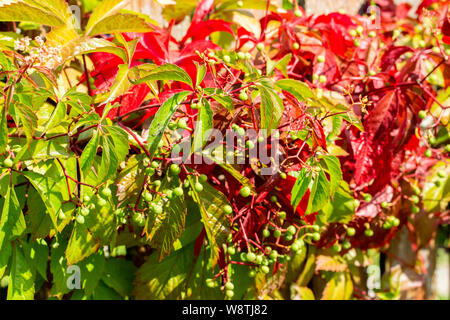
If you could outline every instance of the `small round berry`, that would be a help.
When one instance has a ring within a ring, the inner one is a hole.
[[[293,240],[293,235],[291,234],[286,234],[284,237],[285,240],[288,241],[288,242]]]
[[[234,284],[230,282],[227,282],[225,285],[225,289],[228,290],[234,290]]]
[[[325,75],[320,75],[319,78],[319,82],[322,83],[326,83],[327,81],[327,79]]]
[[[249,140],[247,141],[246,142],[246,147],[250,150],[254,149],[255,147],[255,145],[253,141]]]
[[[342,244],[342,248],[345,250],[347,250],[351,248],[351,244],[350,241],[346,241]]]
[[[445,178],[446,176],[446,174],[444,172],[440,171],[438,171],[437,174],[439,178]]]
[[[104,198],[100,197],[97,200],[96,205],[97,203],[97,206],[101,208],[107,205],[107,201]]]
[[[271,202],[276,203],[278,200],[276,196],[274,195],[272,195],[270,199]]]
[[[395,216],[392,220],[392,224],[394,227],[398,227],[400,224],[400,220],[397,218]]]
[[[173,191],[174,193],[177,197],[181,197],[184,193],[183,188],[181,187],[176,187]]]
[[[170,169],[171,174],[176,176],[180,174],[181,170],[180,166],[177,164],[171,164]]]
[[[321,55],[320,54],[317,58],[317,60],[320,64],[321,63],[325,62],[325,56]]]
[[[225,295],[227,296],[225,297],[232,298],[233,298],[234,294],[234,291],[232,290],[226,290]]]
[[[244,60],[246,57],[245,53],[241,52],[238,52],[237,55],[239,59]]]
[[[228,247],[227,251],[229,255],[234,255],[236,253],[236,249],[233,247]]]
[[[354,39],[354,45],[355,47],[359,47],[360,45],[360,40],[358,39]]]
[[[79,214],[76,218],[77,223],[82,224],[86,223],[85,222],[85,220],[84,216],[80,215]]]
[[[83,198],[84,203],[89,203],[91,199],[88,195],[85,195]]]
[[[376,37],[376,32],[374,31],[370,31],[368,35],[369,37],[374,38]]]
[[[147,191],[146,191],[144,192],[143,192],[142,196],[145,201],[147,202],[151,202],[153,198],[151,193]]]
[[[250,196],[251,192],[251,189],[249,187],[245,186],[240,190],[240,195],[245,198]]]
[[[207,287],[212,288],[216,287],[215,286],[215,283],[213,279],[206,279],[206,283]]]
[[[410,198],[410,201],[415,204],[419,203],[420,202],[420,198],[416,195],[412,195]]]
[[[420,212],[420,208],[418,206],[414,205],[412,206],[411,207],[411,211],[414,215],[415,214]]]
[[[318,225],[314,225],[313,224],[312,229],[314,232],[319,232],[320,231],[320,227]]]
[[[319,241],[321,237],[320,234],[321,233],[316,232],[312,234],[312,239],[315,241]]]
[[[265,239],[266,238],[270,236],[270,231],[268,229],[264,229],[262,235]]]
[[[384,202],[380,202],[382,203],[380,204],[383,209],[387,209],[389,207],[389,203],[385,201],[382,201]]]
[[[287,228],[287,233],[293,235],[297,232],[297,228],[296,230],[295,226],[291,225]]]
[[[425,156],[425,157],[429,158],[432,157],[432,150],[431,149],[427,149],[424,154]]]
[[[223,211],[227,214],[231,214],[233,212],[233,208],[229,205],[225,205],[223,210],[225,210]]]
[[[332,248],[334,248],[332,249],[336,252],[340,252],[342,248],[341,245],[340,245],[337,243],[335,243]]]
[[[427,114],[428,113],[424,110],[420,110],[418,114],[418,117],[423,120],[424,119],[426,118]]]
[[[226,63],[230,63],[231,59],[229,55],[225,55],[224,54],[223,59]]]
[[[294,50],[298,50],[300,47],[299,43],[295,42],[294,44],[293,42],[293,48]]]
[[[297,9],[294,11],[294,15],[297,17],[301,17],[303,16],[303,12],[299,9]]]
[[[82,212],[80,213],[84,216],[88,216],[90,212],[90,210],[86,207],[82,207],[80,212]]]
[[[368,237],[372,237],[374,234],[373,230],[369,229],[366,229],[364,232],[364,234]]]
[[[264,44],[262,43],[258,43],[256,46],[256,47],[258,51],[262,51],[264,48]]]
[[[247,101],[249,97],[248,98],[248,94],[243,91],[239,94],[239,99],[242,101]]]
[[[186,129],[188,127],[186,121],[183,119],[179,119],[177,123],[178,128],[182,129]]]
[[[159,205],[154,205],[152,206],[152,210],[155,214],[159,215],[162,214],[163,210],[163,208]]]
[[[157,180],[153,181],[154,186],[158,187],[161,186],[161,180]]]
[[[363,26],[359,26],[356,28],[356,32],[360,35],[362,34],[364,30]]]
[[[276,260],[278,256],[278,252],[275,250],[274,250],[270,253],[269,258],[275,260]]]
[[[351,29],[349,32],[349,35],[353,37],[356,37],[357,35],[357,31],[355,29]]]
[[[373,201],[372,200],[372,195],[368,194],[365,194],[364,197],[364,201],[369,202]]]
[[[261,267],[261,270],[264,274],[268,274],[270,272],[270,268],[269,267],[264,265],[264,266]]]
[[[285,180],[286,178],[287,180],[287,174],[283,172],[281,172],[280,175],[281,179]]]
[[[256,257],[255,253],[251,252],[248,252],[246,256],[247,260],[247,261],[251,262],[255,261]]]
[[[153,176],[155,172],[155,169],[152,167],[149,167],[145,168],[145,174],[149,176]]]
[[[200,182],[196,182],[194,186],[195,190],[198,192],[202,192],[204,188],[202,184]]]
[[[255,270],[250,270],[248,274],[249,277],[251,278],[255,278],[257,274],[256,274]]]
[[[352,237],[353,236],[356,234],[356,230],[352,227],[348,227],[350,228],[347,228],[346,232],[348,236]]]
[[[285,211],[280,211],[278,214],[279,218],[282,220],[284,220],[285,219],[287,214],[286,213]]]
[[[11,158],[7,158],[3,161],[3,165],[7,168],[11,168],[13,165],[13,160],[12,162]]]
[[[275,230],[273,234],[275,238],[279,238],[281,235],[282,234],[280,230],[278,229],[276,230]]]

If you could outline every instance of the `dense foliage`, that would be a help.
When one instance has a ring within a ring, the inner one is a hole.
[[[298,298],[337,299],[368,298],[361,270],[372,262],[373,252],[386,251],[399,230],[406,227],[414,250],[426,247],[440,225],[448,224],[449,177],[450,19],[448,5],[441,1],[424,1],[411,19],[408,5],[394,5],[393,1],[375,1],[377,10],[354,16],[343,13],[307,16],[302,8],[285,0],[283,9],[268,1],[251,0],[231,1],[181,1],[164,5],[163,16],[171,23],[164,28],[149,17],[123,9],[127,0],[82,1],[80,21],[73,17],[65,0],[0,0],[0,21],[4,21],[0,35],[0,113],[0,278],[8,299],[215,299]],[[375,297],[386,299],[399,297],[400,287],[388,278]],[[171,29],[188,16],[190,27],[175,40]],[[69,266],[80,268],[81,289],[70,287],[74,269]],[[211,128],[226,138],[210,138]],[[258,21],[250,9],[264,14]]]

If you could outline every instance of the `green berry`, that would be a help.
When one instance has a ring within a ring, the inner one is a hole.
[[[313,224],[312,229],[314,232],[319,232],[320,231],[320,227],[318,225],[314,225]]]
[[[444,172],[440,171],[438,171],[437,174],[439,178],[445,178],[446,176]]]
[[[414,205],[412,206],[411,207],[411,211],[414,215],[415,214],[420,212],[420,208],[418,206]]]
[[[353,37],[356,37],[357,33],[356,30],[353,29],[349,31],[349,35]]]
[[[352,227],[348,227],[350,228],[347,228],[346,232],[348,236],[352,237],[353,236],[356,234],[356,230]]]
[[[183,119],[179,119],[177,123],[178,128],[182,129],[186,129],[188,127],[186,121]]]
[[[284,237],[285,240],[289,242],[290,241],[292,241],[293,237],[293,235],[291,234],[286,234]]]
[[[146,168],[145,169],[145,174],[149,176],[153,176],[154,172],[155,174],[155,169],[152,167],[148,167]]]
[[[230,282],[227,282],[225,285],[225,289],[228,290],[234,290],[234,284]]]
[[[285,219],[287,214],[286,213],[285,211],[280,211],[278,214],[279,218],[282,220],[284,220]]]
[[[423,120],[424,119],[426,118],[427,114],[428,113],[424,110],[420,110],[418,114],[418,117]]]
[[[275,260],[276,260],[278,256],[278,252],[275,250],[274,250],[270,253],[269,258]]]
[[[262,234],[263,238],[266,238],[270,236],[270,231],[268,229],[264,229]]]
[[[380,204],[383,209],[387,209],[389,207],[389,203],[385,201],[382,201],[384,202],[380,202],[382,203]]]
[[[442,181],[437,180],[433,182],[435,183],[433,184],[437,187],[440,187],[442,183],[440,182]]]
[[[199,181],[202,183],[206,183],[208,180],[208,176],[204,174],[201,174],[199,177]]]
[[[369,37],[374,38],[376,37],[376,32],[374,31],[370,31],[368,35]]]
[[[256,47],[258,51],[262,51],[264,48],[264,44],[262,43],[258,43],[256,46]]]
[[[163,210],[163,208],[159,205],[154,205],[152,206],[152,210],[155,214],[159,215],[162,214]]]
[[[225,55],[224,54],[223,59],[226,63],[230,63],[231,59],[229,55]]]
[[[223,209],[226,214],[231,214],[233,212],[233,208],[229,205],[225,205]]]
[[[372,200],[372,196],[369,194],[365,194],[364,196],[364,200],[367,202],[371,202]]]
[[[255,261],[256,257],[255,253],[251,252],[248,252],[246,256],[247,260],[247,261],[251,262]]]
[[[432,157],[432,150],[431,149],[427,149],[424,154],[425,156],[425,157],[429,158]]]
[[[358,39],[354,39],[354,45],[355,47],[359,47],[360,45],[360,40]]]
[[[241,52],[238,52],[237,54],[238,58],[244,60],[246,57],[245,53]]]
[[[287,233],[293,235],[297,232],[297,228],[296,230],[295,226],[292,225],[287,228]]]
[[[382,228],[385,229],[391,229],[392,227],[392,223],[391,221],[387,221],[383,223]]]
[[[301,17],[303,16],[303,12],[299,9],[297,9],[294,11],[294,15],[297,17]]]
[[[142,196],[145,201],[147,202],[151,202],[153,197],[152,196],[150,192],[146,191],[144,192],[143,192]]]
[[[363,26],[359,26],[356,28],[356,32],[360,35],[362,34],[364,30]]]
[[[181,170],[180,166],[177,164],[171,164],[170,169],[171,174],[176,176],[180,174]]]
[[[154,186],[158,187],[161,186],[161,180],[157,180],[153,181]]]
[[[3,162],[3,165],[7,168],[11,168],[13,166],[13,162],[10,158],[6,158]]]
[[[206,279],[206,284],[209,288],[213,288],[215,287],[215,283],[213,279]]]
[[[321,233],[316,232],[312,234],[312,239],[315,241],[319,241],[321,237],[320,234]]]
[[[293,42],[293,48],[294,50],[298,50],[300,47],[299,43],[295,42],[294,44]]]
[[[85,195],[83,198],[84,203],[89,203],[91,199],[88,195]]]
[[[342,248],[345,250],[347,250],[351,248],[351,243],[349,241],[345,241],[342,245]]]
[[[245,252],[241,252],[240,256],[240,260],[243,262],[246,262],[247,260],[247,254]]]
[[[227,251],[229,255],[234,255],[236,253],[236,249],[233,247],[228,247]]]
[[[190,105],[191,109],[196,110],[200,108],[201,104],[199,103],[194,103]]]
[[[234,291],[232,290],[226,290],[225,295],[227,296],[225,297],[232,298],[234,295]]]
[[[184,193],[183,188],[181,187],[176,187],[173,191],[174,193],[177,197],[181,197]]]
[[[287,178],[287,174],[283,172],[281,172],[280,175],[281,179],[285,180]]]
[[[196,182],[198,183],[195,183],[194,187],[197,192],[202,192],[204,188],[202,184],[200,182]]]
[[[90,212],[90,210],[86,207],[81,208],[81,211],[80,211],[83,216],[88,216]]]
[[[256,273],[254,270],[250,270],[248,274],[249,277],[251,278],[255,278],[257,274]]]
[[[241,93],[240,91],[239,98],[241,101],[247,101],[248,99],[248,94],[243,91]]]
[[[341,245],[340,245],[337,243],[335,243],[332,248],[334,248],[332,249],[336,252],[340,252],[342,248]]]
[[[240,190],[240,195],[245,198],[250,196],[251,192],[251,189],[249,187],[245,186]]]
[[[263,266],[262,265],[261,270],[264,274],[268,274],[270,272],[270,268],[267,266]]]
[[[312,76],[312,80],[315,81],[319,79],[319,75],[317,74],[313,74]]]
[[[320,75],[319,78],[319,82],[322,83],[326,83],[327,81],[327,79],[325,75]]]
[[[321,55],[320,54],[317,58],[317,60],[320,64],[321,63],[325,62],[325,56]]]
[[[368,237],[372,237],[374,234],[373,230],[369,229],[366,229],[364,232],[364,234]]]
[[[412,195],[410,198],[410,201],[415,204],[419,203],[420,202],[420,198],[416,195]]]
[[[278,229],[276,230],[275,230],[273,234],[275,238],[279,238],[281,235],[282,234],[280,230]]]
[[[97,200],[96,204],[101,208],[107,205],[107,201],[104,199],[100,197]]]
[[[246,147],[250,150],[254,149],[255,147],[255,145],[253,141],[249,140],[247,141],[246,142]]]
[[[276,203],[278,200],[276,196],[274,195],[272,195],[270,199],[271,202]]]
[[[392,224],[394,227],[398,227],[400,224],[400,220],[397,218],[395,216],[392,220]]]
[[[84,216],[80,215],[79,214],[76,218],[77,223],[82,224],[86,223],[85,222],[85,220]]]

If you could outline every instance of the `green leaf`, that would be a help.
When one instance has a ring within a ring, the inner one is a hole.
[[[348,223],[352,218],[358,206],[357,201],[353,198],[352,194],[349,190],[348,184],[344,181],[342,181],[334,196],[334,199],[329,201],[322,209],[325,214],[326,222],[331,223]]]
[[[426,178],[426,182],[424,186],[422,194],[423,198],[424,207],[427,212],[433,212],[444,211],[448,205],[450,201],[450,164],[447,162],[441,161],[436,163],[431,170],[430,175]],[[438,173],[444,174],[444,178],[439,177]],[[439,181],[438,185],[435,181]]]
[[[190,77],[184,70],[177,66],[173,64],[166,64],[159,66],[152,64],[145,64],[133,68],[130,72],[130,80],[134,85],[145,83],[151,81],[158,80],[173,81],[177,81],[182,82],[187,84],[191,87],[193,87],[192,79]]]
[[[305,168],[302,168],[294,186],[292,190],[292,194],[291,203],[294,209],[295,212],[296,210],[298,205],[302,199],[308,188],[311,182],[312,178],[311,174],[308,173]]]
[[[121,33],[117,33],[116,32],[115,37],[120,44],[125,48],[127,56],[127,59],[123,62],[129,64],[127,65],[131,65],[134,54],[138,43],[138,39],[137,38],[133,40],[127,42]]]
[[[8,144],[8,130],[7,123],[6,108],[4,104],[0,104],[0,154],[6,153],[6,149]]]
[[[233,101],[231,97],[223,93],[223,90],[216,88],[205,88],[204,91],[206,94],[211,95],[212,98],[224,107],[232,114],[234,110],[234,106]]]
[[[319,171],[318,175],[314,179],[314,181],[311,189],[310,198],[306,212],[308,214],[316,212],[322,208],[327,202],[329,198],[330,194],[330,184],[326,177],[325,173],[323,171]]]
[[[195,64],[197,68],[196,83],[196,87],[200,85],[202,82],[206,74],[207,69],[205,65],[201,64],[197,63],[199,62],[194,61]]]
[[[24,244],[24,253],[26,257],[30,263],[31,267],[40,274],[43,279],[47,280],[47,269],[49,253],[49,249],[46,242],[42,239],[38,239],[29,243]]]
[[[326,170],[330,177],[330,196],[333,197],[335,192],[339,186],[343,176],[339,160],[336,156],[326,155],[322,157],[321,162],[322,167]]]
[[[153,31],[153,28],[143,19],[136,14],[126,13],[118,13],[104,18],[85,33],[90,36],[91,36],[109,33],[122,32],[129,32],[144,33]]]
[[[260,91],[261,99],[261,128],[267,130],[269,134],[272,130],[277,128],[280,123],[284,109],[283,102],[277,93],[273,90],[273,83],[268,79],[261,79],[260,81],[261,85],[256,85]]]
[[[184,197],[174,197],[169,201],[163,203],[164,207],[164,212],[162,217],[156,217],[159,221],[157,230],[151,232],[154,234],[151,240],[152,245],[157,248],[160,254],[158,259],[162,260],[165,256],[169,255],[173,248],[175,242],[180,236],[185,226],[186,209],[186,205]],[[179,186],[181,183],[179,179],[171,179],[170,183],[166,178],[162,184],[163,190],[169,189],[173,189]]]
[[[207,141],[209,137],[206,133],[213,128],[213,113],[210,105],[208,101],[204,100],[200,109],[198,113],[196,125],[194,132],[194,137],[193,142],[192,153],[197,152],[201,152],[203,147]]]
[[[57,219],[63,200],[63,196],[57,181],[47,175],[42,175],[36,172],[30,171],[21,172],[30,182],[40,195],[42,200],[47,208],[49,214],[55,228],[57,228]]]
[[[186,281],[189,270],[193,267],[194,245],[192,244],[176,251],[166,258],[159,262],[159,255],[156,253],[149,256],[148,260],[137,270],[134,291],[134,295],[137,300],[158,300],[177,299],[184,289],[183,284]]]
[[[100,141],[100,136],[98,130],[95,130],[91,139],[84,149],[80,158],[80,168],[82,173],[84,177],[88,175],[94,162],[94,158],[95,158]]]
[[[36,126],[37,128],[38,123],[38,119],[36,115],[32,109],[26,105],[21,103],[17,103],[15,107],[16,112],[18,112],[27,138],[28,145],[31,144],[33,137]]]
[[[102,136],[102,153],[101,162],[98,168],[97,173],[97,186],[104,182],[116,175],[119,166],[119,162],[116,154],[112,148],[114,147],[112,140],[106,136]]]
[[[179,106],[189,93],[188,91],[184,91],[175,94],[170,98],[166,100],[156,113],[149,128],[148,149],[151,159],[153,157],[163,136],[165,130],[174,114]]]
[[[25,220],[18,200],[14,189],[10,187],[8,190],[4,200],[0,224],[0,250],[4,247],[6,242],[14,239],[22,235],[26,228]]]
[[[299,101],[307,102],[312,99],[314,99],[317,97],[315,95],[308,85],[300,81],[289,79],[283,79],[276,82],[276,87],[282,90],[284,90],[290,93],[296,97]]]
[[[353,283],[350,276],[349,272],[336,272],[332,274],[332,278],[328,281],[322,294],[322,300],[347,300],[351,299],[353,291]]]
[[[60,12],[57,12],[51,8],[46,8],[46,5],[50,5],[51,1],[42,0],[39,5],[37,1],[27,0],[11,0],[2,5],[0,12],[0,21],[22,21],[33,22],[50,26],[65,26],[68,18],[67,14],[61,17]],[[56,4],[61,3],[61,0],[55,0]]]
[[[212,266],[215,266],[219,257],[219,251],[223,244],[225,244],[227,237],[230,232],[230,222],[226,214],[223,209],[226,205],[230,205],[228,199],[219,191],[211,186],[207,183],[203,183],[204,190],[200,193],[195,190],[194,186],[196,181],[191,175],[188,178],[192,187],[192,196],[194,201],[198,204],[201,213],[201,217],[211,249],[211,253],[210,262]]]
[[[53,277],[52,290],[52,295],[60,295],[60,299],[66,293],[71,292],[67,285],[67,280],[68,278],[66,273],[68,266],[64,253],[66,243],[58,242],[57,246],[55,245],[56,241],[55,239],[52,244],[50,264],[50,271]]]
[[[79,264],[80,268],[80,272],[82,276],[82,282],[81,280],[82,287],[88,296],[92,294],[97,287],[103,275],[104,268],[105,264],[105,259],[103,255],[99,254],[95,254],[90,256]]]
[[[67,106],[65,102],[60,101],[55,108],[46,125],[45,126],[44,132],[46,132],[50,129],[52,129],[60,125],[62,120],[65,118],[67,111]]]
[[[100,243],[95,239],[87,228],[85,224],[82,225],[76,222],[65,253],[67,260],[67,264],[70,265],[76,264],[97,251],[100,247]]]
[[[281,71],[281,72],[286,78],[288,77],[287,72],[287,66],[292,58],[292,54],[289,53],[279,60],[274,61],[269,59],[267,62],[267,71],[266,73],[270,76],[275,68]]]
[[[120,259],[107,259],[105,263],[103,272],[102,281],[108,286],[113,289],[123,297],[127,297],[132,293],[134,276],[136,268],[131,261],[124,260]]]
[[[129,68],[129,64],[121,64],[118,71],[113,84],[111,87],[109,94],[108,92],[108,97],[104,103],[108,104],[116,98],[126,93],[130,88],[131,84],[128,78]],[[104,120],[111,108],[107,106],[104,110],[102,116],[102,120]]]
[[[32,266],[25,256],[21,248],[16,245],[13,245],[13,250],[9,283],[7,297],[8,300],[33,300],[35,290],[34,285],[34,281],[35,275]]]
[[[5,273],[7,268],[10,264],[9,263],[10,258],[12,254],[12,246],[10,242],[6,242],[4,246],[1,248],[0,246],[0,280],[4,275]]]

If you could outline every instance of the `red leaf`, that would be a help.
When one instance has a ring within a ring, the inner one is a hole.
[[[211,11],[214,4],[214,0],[201,0],[196,9],[194,15],[192,19],[192,24],[195,24],[203,20],[210,11]]]
[[[234,35],[233,29],[231,27],[231,23],[223,20],[209,20],[205,21],[201,21],[197,23],[192,23],[189,28],[186,34],[181,41],[182,44],[188,39],[192,37],[194,41],[197,40],[205,40],[210,34],[214,32],[221,31],[227,32]]]

